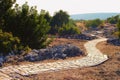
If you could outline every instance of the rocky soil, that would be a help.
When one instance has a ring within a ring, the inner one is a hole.
[[[94,36],[84,34],[80,34],[78,35],[70,35],[72,36],[69,35],[61,36],[62,38],[75,39],[88,40],[92,40],[97,38],[98,37]]]
[[[120,39],[110,39],[106,41],[111,44],[116,46],[120,46]]]

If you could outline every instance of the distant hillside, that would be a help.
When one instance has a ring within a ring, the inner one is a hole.
[[[81,19],[85,20],[89,20],[98,18],[104,20],[108,18],[109,17],[110,17],[120,14],[120,13],[90,13],[86,14],[81,14],[71,15],[70,17],[75,20],[81,20]]]

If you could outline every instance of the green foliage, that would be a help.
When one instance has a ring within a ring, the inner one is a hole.
[[[26,46],[26,48],[25,46],[23,50],[26,52],[24,53],[27,53],[31,51],[31,48],[28,46]]]
[[[14,9],[10,10],[5,18],[6,22],[5,23],[5,28],[4,30],[8,32],[12,32],[14,35],[19,37],[23,46],[27,46],[27,45],[31,48],[40,48],[45,46],[45,44],[44,44],[46,41],[47,37],[47,33],[49,30],[50,29],[49,24],[46,19],[45,19],[43,14],[38,14],[36,8],[37,7],[30,7],[26,4],[28,3],[26,3],[21,6],[23,7],[19,7],[19,5],[16,5]]]
[[[112,24],[116,24],[119,20],[119,15],[117,15],[112,17],[111,17],[107,19],[107,23],[108,22]]]
[[[118,32],[117,33],[120,40],[120,18],[117,24],[118,30]]]
[[[95,28],[102,24],[102,20],[98,19],[94,19],[96,20],[90,20],[86,21],[86,27],[91,28]]]
[[[10,10],[13,4],[14,4],[16,0],[0,0],[0,29],[2,29],[5,21],[4,18],[6,15],[6,14],[9,10],[9,8]]]
[[[59,35],[63,35],[61,36],[65,35],[69,35],[80,34],[80,31],[76,26],[69,23],[69,24],[62,25],[64,26],[60,28],[59,31]]]
[[[37,45],[36,48],[39,48],[44,47],[47,45],[45,44],[47,40],[47,34],[50,28],[49,24],[46,20],[46,18],[45,20],[43,15],[39,15],[38,24],[35,29],[34,32],[34,34],[35,38],[34,38],[36,42],[33,44],[34,46],[36,44]],[[36,41],[36,40],[37,40],[38,41]],[[39,47],[37,47],[37,46],[38,46]]]
[[[51,28],[50,33],[54,34],[57,33],[58,33],[58,29],[61,27],[62,27],[63,24],[67,24],[69,21],[69,15],[65,12],[61,10],[58,12],[56,12],[51,21],[51,24],[50,22]]]
[[[56,12],[56,13],[53,17],[51,22],[51,26],[55,26],[62,27],[62,25],[68,23],[69,21],[69,15],[65,12],[61,10],[58,12]]]
[[[50,23],[52,19],[52,18],[49,13],[50,12],[46,12],[44,15],[44,17],[47,21],[48,22]]]
[[[15,51],[19,49],[19,47],[18,47],[20,44],[20,39],[17,37],[12,37],[14,36],[10,33],[4,32],[3,33],[1,29],[0,34],[0,53],[5,53],[2,55],[5,55],[10,52],[13,51]]]

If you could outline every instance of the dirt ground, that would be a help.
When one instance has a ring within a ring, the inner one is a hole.
[[[99,49],[105,54],[107,54],[109,56],[109,60],[105,62],[104,63],[97,66],[85,68],[74,69],[64,70],[56,72],[48,72],[35,75],[31,75],[26,77],[22,77],[24,78],[20,80],[120,80],[120,53],[117,52],[120,52],[120,46],[116,46],[105,43],[107,42],[102,42],[98,44],[97,47]]]
[[[114,53],[120,52],[120,46],[115,46],[111,44],[109,44],[105,42],[101,42],[100,44],[99,42],[97,46],[96,46],[102,53],[106,54],[110,57],[114,56],[116,54]]]

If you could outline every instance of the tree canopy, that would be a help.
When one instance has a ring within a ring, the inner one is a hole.
[[[58,33],[58,29],[61,27],[62,27],[63,24],[67,24],[69,21],[69,14],[68,16],[67,12],[61,10],[57,12],[56,12],[53,17],[50,23],[51,27],[50,33],[54,34],[57,33]]]
[[[118,15],[111,17],[107,19],[107,23],[108,22],[112,24],[117,24],[117,23],[119,20],[119,15]]]
[[[16,1],[17,0],[0,0],[0,29],[3,28],[4,22],[5,22],[4,18],[9,10],[10,10],[13,5]]]
[[[58,12],[56,12],[52,19],[51,24],[51,26],[55,26],[62,27],[62,25],[68,23],[69,21],[69,14],[68,16],[67,12],[65,12],[61,10]]]
[[[5,28],[4,30],[8,32],[12,32],[14,34],[12,35],[18,36],[21,40],[22,44],[25,46],[27,45],[32,48],[40,48],[44,46],[43,42],[47,40],[46,39],[47,34],[46,34],[49,30],[50,29],[49,24],[45,18],[44,19],[44,15],[40,14],[37,13],[36,7],[29,7],[26,2],[23,6],[22,4],[22,7],[18,7],[20,6],[16,5],[15,9],[10,11],[7,15],[5,19],[6,20],[5,24]]]

